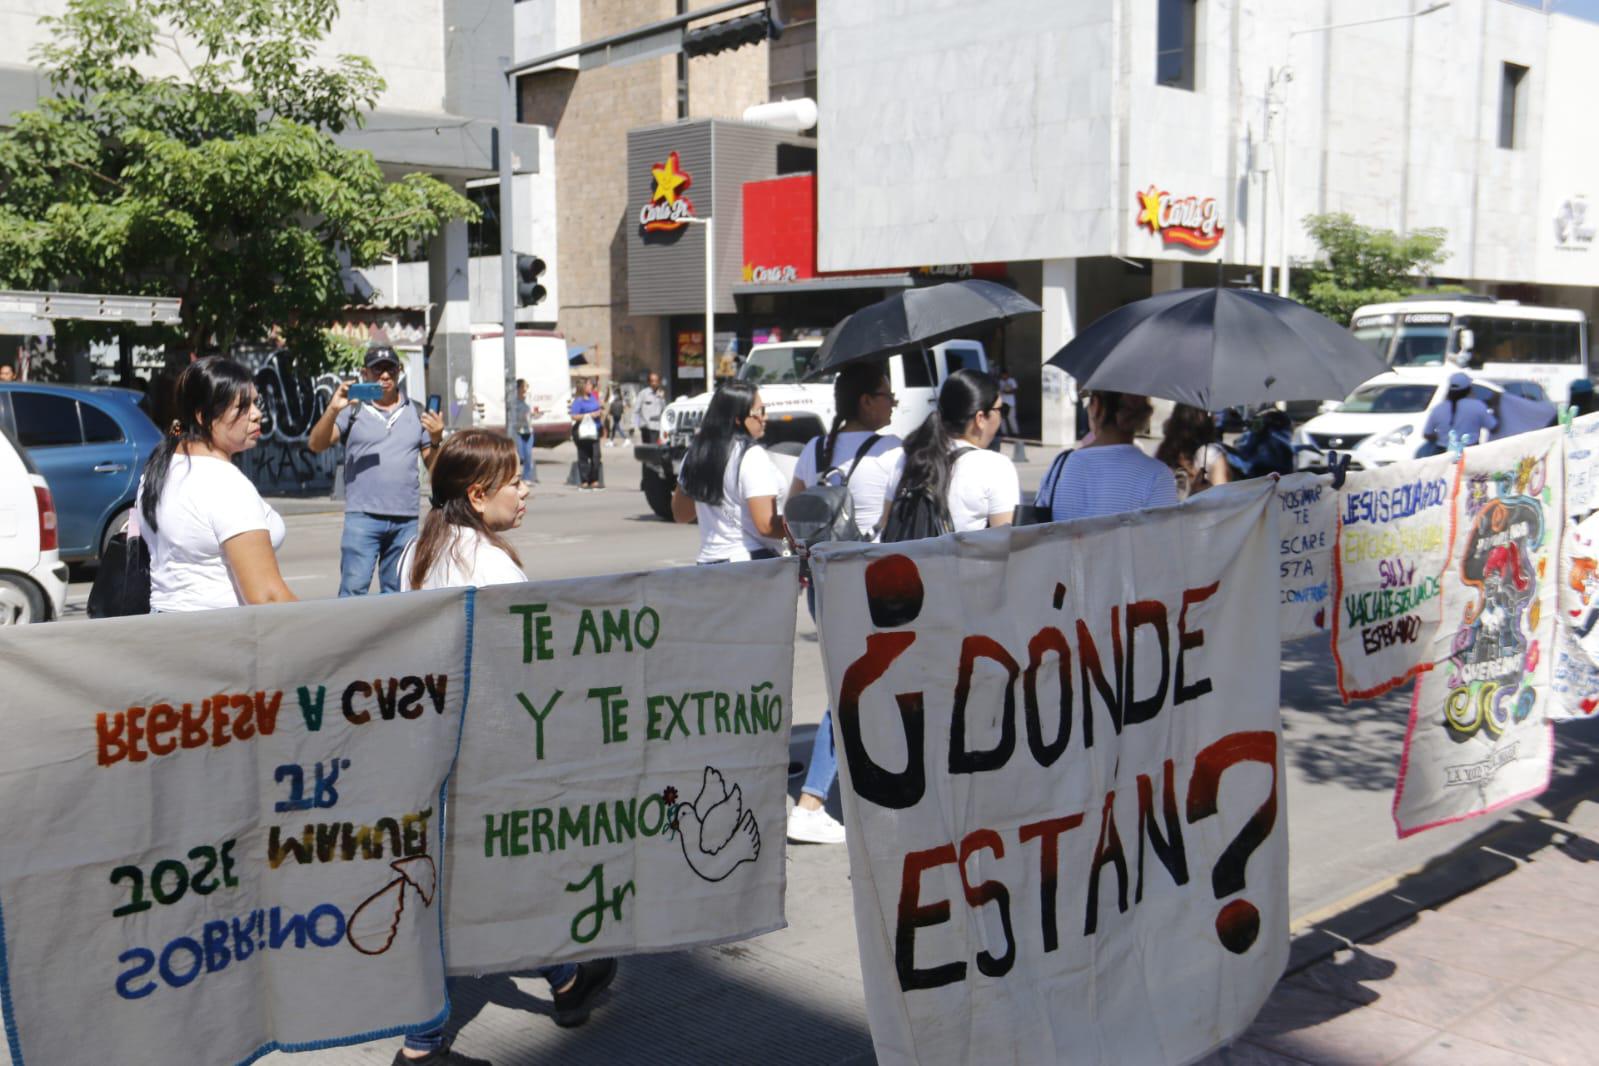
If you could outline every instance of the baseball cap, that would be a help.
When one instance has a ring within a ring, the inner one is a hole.
[[[369,349],[365,358],[365,367],[372,368],[386,363],[399,368],[400,360],[392,347],[384,346],[374,346]]]
[[[1448,388],[1452,391],[1466,390],[1471,388],[1472,382],[1471,378],[1465,372],[1455,372],[1448,378]]]

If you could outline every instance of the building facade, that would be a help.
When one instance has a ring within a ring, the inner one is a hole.
[[[1346,211],[1362,224],[1406,232],[1433,226],[1447,231],[1447,257],[1437,274],[1480,291],[1599,312],[1599,261],[1586,201],[1599,151],[1583,125],[1599,76],[1589,56],[1599,43],[1599,25],[1510,0],[1457,0],[1438,10],[1422,0],[997,0],[977,6],[956,0],[821,0],[817,26],[820,76],[819,268],[853,271],[926,263],[1006,261],[1013,278],[1045,307],[1036,340],[1012,336],[1012,366],[1023,385],[1023,420],[1054,442],[1071,434],[1070,387],[1039,368],[1078,328],[1126,301],[1182,285],[1257,282],[1265,265],[1308,261],[1317,252],[1302,223],[1309,214]]]

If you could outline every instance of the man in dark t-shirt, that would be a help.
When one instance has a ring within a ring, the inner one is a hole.
[[[379,346],[368,351],[363,378],[383,388],[381,398],[368,404],[355,401],[348,396],[349,382],[341,383],[309,435],[308,448],[316,454],[342,440],[345,444],[346,515],[341,544],[340,597],[368,593],[374,568],[378,570],[380,589],[386,593],[400,590],[398,563],[402,551],[417,536],[419,503],[418,456],[422,455],[431,471],[443,433],[443,418],[408,401],[398,386],[400,367],[393,349]]]

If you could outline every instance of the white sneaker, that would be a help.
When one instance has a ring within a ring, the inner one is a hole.
[[[827,813],[825,809],[810,810],[796,805],[790,813],[787,824],[787,838],[790,842],[818,844],[840,844],[845,842],[845,827]]]

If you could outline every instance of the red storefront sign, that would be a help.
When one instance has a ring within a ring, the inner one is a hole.
[[[817,211],[815,175],[801,174],[745,183],[743,190],[743,283],[748,284],[782,284],[841,274],[817,271],[816,266]],[[1005,278],[1006,271],[1003,262],[849,271],[848,276],[910,273],[934,281],[954,280],[968,277]]]
[[[1178,244],[1200,251],[1208,251],[1218,244],[1226,230],[1219,222],[1219,208],[1214,198],[1192,196],[1178,197],[1152,184],[1147,190],[1137,193],[1139,204],[1136,224],[1161,238],[1164,246]]]

